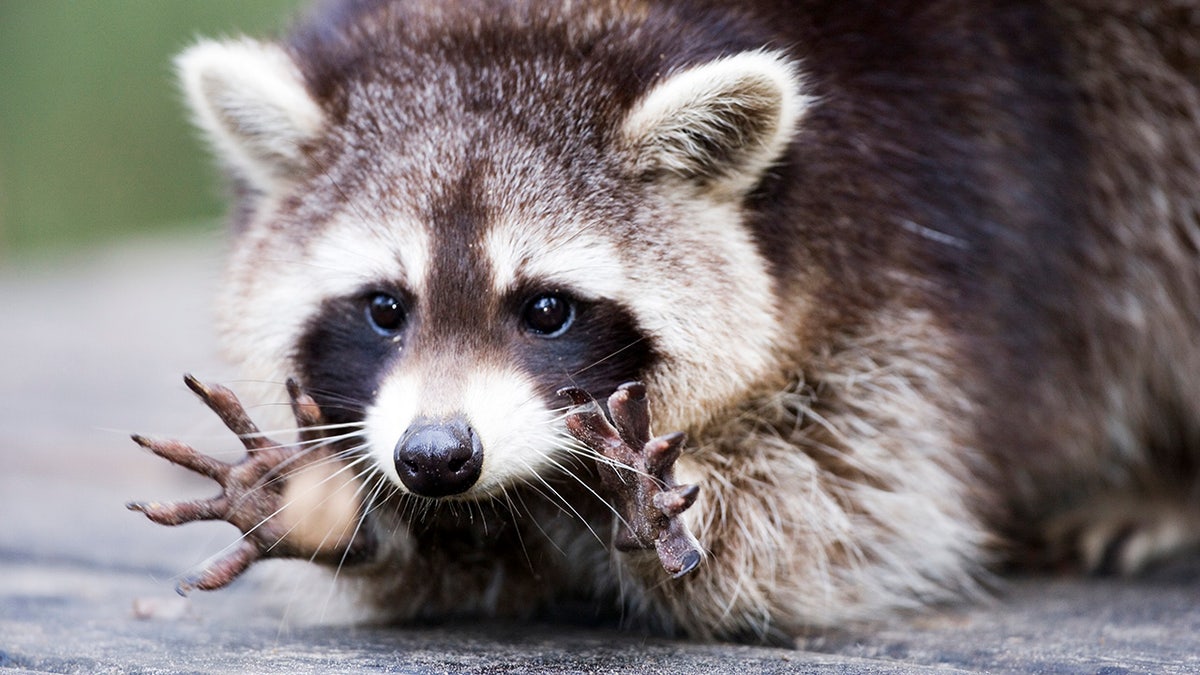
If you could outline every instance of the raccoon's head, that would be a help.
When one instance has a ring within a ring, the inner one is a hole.
[[[656,425],[662,431],[694,428],[780,370],[781,324],[774,285],[756,239],[743,224],[746,198],[786,149],[806,103],[792,65],[777,52],[748,51],[672,68],[645,83],[566,56],[527,56],[391,46],[397,54],[351,60],[318,76],[303,58],[276,45],[245,41],[200,43],[179,58],[188,101],[240,189],[233,258],[223,304],[226,346],[254,378],[277,383],[295,373],[332,421],[362,425],[365,447],[380,471],[408,492],[431,497],[482,497],[561,468],[571,458],[559,388],[579,386],[601,400],[626,380],[643,380],[651,392]]]

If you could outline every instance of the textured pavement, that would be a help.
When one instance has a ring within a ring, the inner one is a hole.
[[[188,370],[207,380],[231,382],[212,345],[210,301],[219,264],[219,245],[194,238],[132,243],[90,255],[0,267],[0,424],[6,432],[0,443],[0,667],[27,672],[296,672],[468,672],[646,672],[650,673],[767,672],[921,673],[925,672],[1200,673],[1200,556],[1179,560],[1139,579],[1011,578],[989,604],[933,612],[911,619],[808,638],[795,650],[663,640],[577,626],[474,623],[410,628],[309,624],[254,572],[227,591],[177,598],[172,579],[234,539],[229,525],[206,523],[168,530],[123,509],[125,500],[207,495],[213,486],[142,451],[127,439],[132,431],[183,438],[213,453],[228,450],[228,435],[183,386],[179,375]]]

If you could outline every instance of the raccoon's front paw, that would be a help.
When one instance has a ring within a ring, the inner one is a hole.
[[[566,417],[567,426],[572,435],[600,455],[599,469],[603,488],[620,518],[615,546],[624,551],[654,548],[665,570],[676,578],[696,568],[702,557],[698,542],[679,516],[695,503],[699,490],[697,485],[678,485],[674,479],[674,465],[681,452],[685,434],[675,433],[652,438],[645,385],[636,382],[623,384],[608,400],[611,424],[592,396],[577,388],[562,389],[559,394],[568,396],[578,408]]]
[[[346,562],[367,558],[374,544],[360,528],[351,536],[342,535],[329,540],[328,533],[317,542],[296,536],[298,521],[284,517],[292,500],[285,496],[289,477],[330,457],[329,451],[318,444],[314,449],[279,444],[264,437],[231,390],[219,385],[205,385],[188,374],[185,383],[239,438],[247,451],[246,458],[231,464],[200,453],[181,441],[151,439],[138,435],[132,436],[135,442],[167,460],[213,479],[223,488],[221,494],[209,499],[165,503],[151,502],[129,502],[126,508],[143,513],[152,520],[166,526],[206,520],[223,520],[236,526],[244,534],[235,547],[179,581],[177,591],[183,595],[193,589],[211,590],[223,587],[239,576],[254,562],[262,558],[304,557],[327,561]],[[294,381],[288,382],[293,412],[301,429],[311,430],[322,425],[321,413],[312,398],[302,392]],[[317,436],[315,431],[302,431],[302,441],[313,441]]]

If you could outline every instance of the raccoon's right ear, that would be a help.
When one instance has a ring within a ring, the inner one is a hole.
[[[653,87],[627,116],[620,133],[627,148],[633,152],[633,172],[657,179],[668,175],[707,191],[737,198],[758,183],[766,169],[781,156],[795,132],[797,122],[813,99],[804,95],[794,66],[781,54],[768,51],[749,51],[725,57],[671,74]]]
[[[283,49],[276,45],[245,39],[224,42],[203,41],[182,52],[175,61],[182,86],[197,125],[207,134],[221,160],[258,190],[268,192],[296,175],[305,165],[303,146],[316,137],[324,123],[324,113],[306,89],[301,72]]]

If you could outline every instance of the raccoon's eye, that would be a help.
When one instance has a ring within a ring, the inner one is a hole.
[[[369,298],[367,304],[367,316],[374,329],[384,335],[392,335],[401,329],[405,324],[407,316],[405,309],[398,299],[386,293],[376,293]]]
[[[574,304],[564,296],[557,294],[544,294],[535,296],[526,303],[523,311],[522,320],[526,329],[541,337],[557,337],[568,329],[575,315]]]

